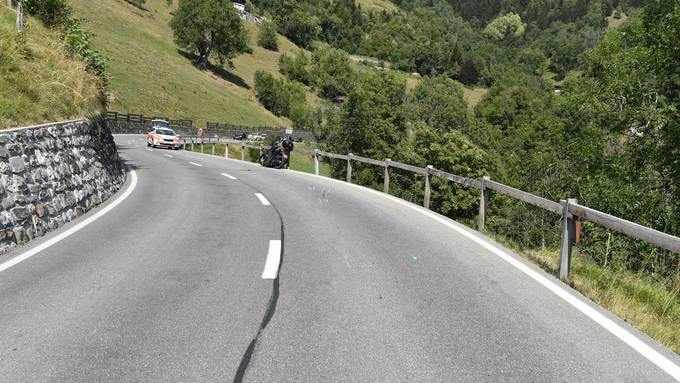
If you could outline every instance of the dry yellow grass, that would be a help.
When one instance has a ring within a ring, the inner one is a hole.
[[[23,38],[19,38],[15,30],[15,12],[1,4],[0,9],[0,128],[42,123],[82,117],[103,111],[104,107],[100,78],[86,71],[84,63],[66,56],[59,34],[45,28],[36,20],[29,17]]]
[[[475,107],[483,98],[488,92],[488,89],[484,88],[470,88],[464,87],[464,98],[468,105],[471,109]]]
[[[608,17],[607,18],[607,24],[609,29],[615,29],[622,25],[629,17],[629,16],[623,13],[621,13],[619,18],[615,18],[612,13],[612,15]]]
[[[570,280],[571,286],[596,303],[610,311],[623,320],[631,324],[676,353],[680,353],[680,274],[670,283],[664,284],[642,275],[624,271],[616,271],[601,267],[588,259],[574,255]],[[556,249],[545,251],[528,251],[523,255],[554,275],[558,268],[559,253]]]
[[[390,12],[398,10],[398,7],[391,2],[387,0],[357,0],[357,4],[359,4],[363,9],[376,10],[380,11],[385,10]]]

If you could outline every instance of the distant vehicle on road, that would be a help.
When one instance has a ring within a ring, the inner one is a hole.
[[[247,137],[248,140],[257,141],[262,141],[266,139],[267,135],[268,134],[258,133],[252,133],[254,134],[249,134]]]
[[[244,132],[236,132],[238,133],[234,133],[232,137],[235,140],[244,140],[248,137],[247,136]]]
[[[181,147],[179,142],[180,138],[170,127],[169,122],[162,120],[152,120],[152,130],[147,133],[147,146],[154,147],[166,147],[177,150]]]

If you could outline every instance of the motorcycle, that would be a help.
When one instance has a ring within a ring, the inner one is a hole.
[[[260,164],[265,167],[280,169],[288,168],[289,162],[289,154],[287,149],[280,147],[278,143],[275,143],[267,150],[262,153],[260,157]]]

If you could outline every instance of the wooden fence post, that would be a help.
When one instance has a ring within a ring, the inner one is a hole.
[[[317,175],[317,177],[320,173],[320,169],[318,149],[314,149],[313,157],[314,159],[314,165],[315,175]]]
[[[433,168],[433,166],[428,164],[426,168],[425,181],[424,199],[423,206],[427,209],[431,208],[430,207],[431,193],[431,186],[432,176],[431,172]]]
[[[350,183],[352,182],[352,166],[351,159],[353,155],[352,153],[349,153],[347,159],[347,182]]]
[[[391,160],[386,158],[385,162],[384,177],[384,187],[383,189],[384,193],[389,194],[390,180],[389,164]]]
[[[560,200],[563,207],[562,218],[562,234],[560,240],[560,254],[559,277],[562,281],[567,281],[569,276],[573,245],[576,239],[576,219],[569,212],[569,206],[578,203],[576,199]]]
[[[18,32],[22,34],[24,27],[24,18],[23,1],[19,0],[17,4],[17,8],[16,27]]]
[[[480,198],[478,224],[478,231],[484,231],[485,227],[486,218],[488,205],[490,194],[490,190],[486,188],[485,182],[490,180],[490,177],[485,176],[480,179]]]
[[[244,161],[245,161],[245,144],[243,143],[241,143],[241,160]]]

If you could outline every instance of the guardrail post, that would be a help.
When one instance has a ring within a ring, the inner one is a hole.
[[[423,206],[427,209],[431,208],[430,207],[431,191],[431,186],[432,176],[431,172],[433,168],[433,166],[428,164],[426,168],[425,181],[424,201]]]
[[[383,188],[384,193],[389,194],[390,181],[389,164],[391,160],[386,158],[385,162],[384,177],[384,190]]]
[[[315,175],[317,175],[318,176],[320,172],[320,168],[318,151],[319,151],[318,149],[314,149],[313,158],[314,156],[314,165]]]
[[[573,245],[576,239],[576,220],[574,216],[569,213],[569,205],[578,203],[576,199],[560,200],[563,207],[562,218],[562,233],[560,241],[560,254],[559,277],[562,281],[567,281],[569,276]]]
[[[241,143],[241,160],[244,161],[245,161],[245,144],[243,143]]]
[[[485,176],[480,179],[480,197],[479,212],[478,231],[484,231],[485,227],[486,218],[488,205],[490,194],[490,190],[486,188],[485,182],[490,180],[490,177]]]
[[[352,182],[352,165],[351,161],[353,154],[351,153],[348,154],[347,165],[347,182],[350,183]]]

